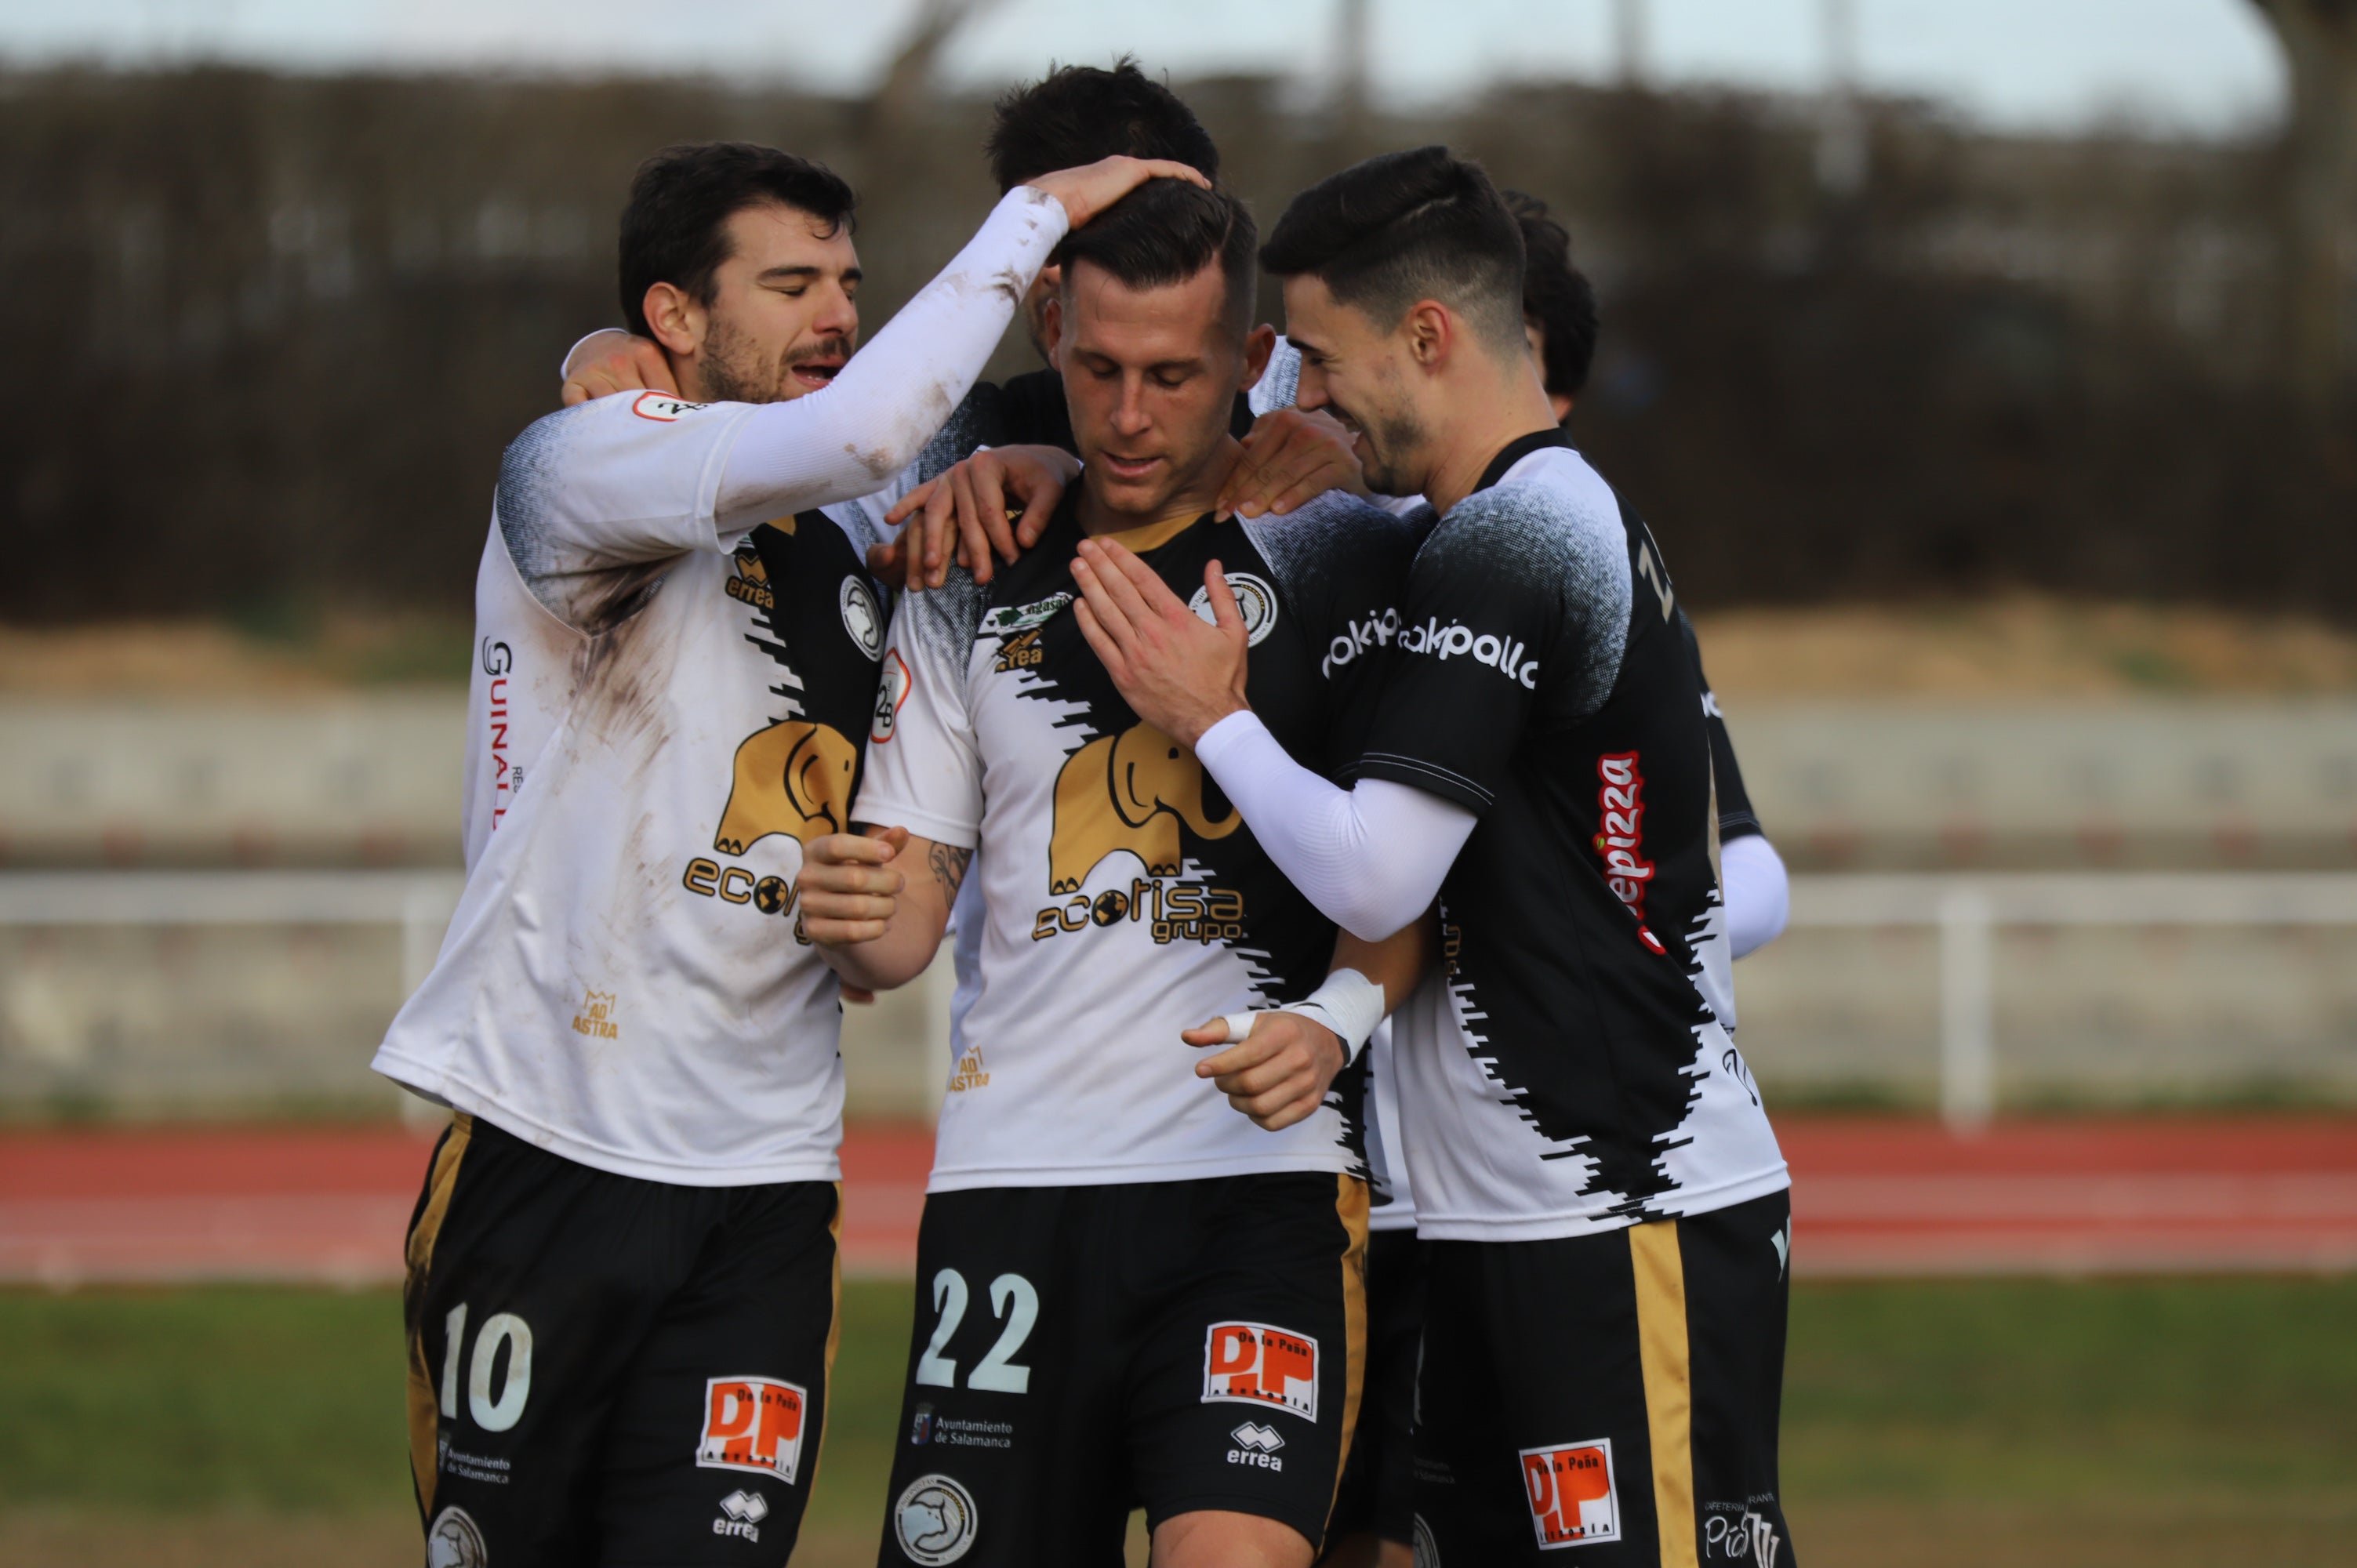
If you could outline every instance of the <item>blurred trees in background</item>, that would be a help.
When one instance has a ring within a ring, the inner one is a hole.
[[[1448,115],[1306,114],[1273,80],[1183,81],[1265,226],[1293,190],[1367,150],[1445,140],[1556,206],[1604,298],[1604,348],[1573,429],[1663,538],[1688,596],[1704,605],[1933,596],[2002,587],[2309,608],[2348,618],[2357,559],[2357,439],[2344,344],[2319,375],[2280,336],[2301,252],[2282,236],[2299,160],[2269,143],[2191,144],[2112,134],[2061,142],[1989,136],[1905,102],[1844,102],[1841,156],[1828,160],[1824,112],[1814,102],[1567,86],[1501,88]],[[250,610],[273,605],[465,610],[501,446],[554,400],[557,357],[583,329],[614,321],[613,223],[631,168],[662,144],[721,135],[772,142],[833,163],[861,188],[867,332],[961,244],[993,199],[979,156],[987,103],[915,92],[835,98],[693,81],[288,77],[215,68],[151,75],[61,71],[0,76],[0,284],[16,305],[0,413],[0,617],[19,620]],[[1027,368],[1017,336],[995,369]]]

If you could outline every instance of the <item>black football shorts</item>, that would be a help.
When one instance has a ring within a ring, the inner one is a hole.
[[[1368,1332],[1367,1363],[1360,1417],[1329,1533],[1336,1541],[1361,1532],[1404,1544],[1412,1542],[1415,1497],[1413,1436],[1415,1382],[1424,1317],[1424,1266],[1420,1244],[1412,1228],[1372,1231],[1369,1239],[1367,1270]]]
[[[407,1240],[408,1402],[413,1478],[435,1568],[581,1568],[585,1565],[783,1565],[791,1552],[818,1459],[839,1298],[836,1185],[828,1181],[697,1188],[603,1173],[544,1151],[479,1119],[460,1114],[436,1145]]]
[[[1789,1194],[1779,1193],[1708,1213],[1563,1240],[1502,1242],[1426,1241],[1426,1315],[1418,1404],[1416,1555],[1419,1568],[1487,1568],[1504,1563],[1569,1563],[1576,1568],[1740,1564],[1745,1568],[1794,1568],[1796,1559],[1779,1498],[1777,1444],[1789,1291]]]
[[[1196,1510],[1238,1511],[1279,1520],[1320,1543],[1357,1413],[1364,1342],[1365,1183],[1336,1174],[1279,1173],[1166,1183],[955,1191],[929,1196],[920,1230],[917,1316],[879,1561],[887,1567],[1119,1568],[1128,1512],[1143,1505],[1150,1524]]]

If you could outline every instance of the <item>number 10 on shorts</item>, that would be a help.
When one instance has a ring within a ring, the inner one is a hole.
[[[1318,1418],[1318,1341],[1313,1337],[1268,1325],[1246,1322],[1222,1322],[1211,1325],[1207,1332],[1203,1402],[1232,1402],[1287,1410],[1314,1423]]]

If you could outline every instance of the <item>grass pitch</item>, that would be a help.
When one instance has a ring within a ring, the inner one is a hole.
[[[1875,1564],[2174,1565],[2349,1561],[2357,1531],[2357,1280],[2231,1280],[2123,1283],[1974,1282],[1811,1285],[1795,1292],[1784,1433],[1785,1493],[1799,1547],[1813,1568]],[[0,1561],[27,1568],[124,1561],[176,1568],[414,1562],[416,1540],[405,1470],[399,1305],[393,1294],[210,1288],[68,1294],[0,1293]],[[834,1403],[800,1563],[821,1568],[874,1562],[911,1314],[907,1285],[849,1284]]]

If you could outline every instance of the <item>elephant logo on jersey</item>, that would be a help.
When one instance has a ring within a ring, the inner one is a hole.
[[[740,857],[758,841],[773,833],[789,834],[805,844],[822,834],[845,832],[859,757],[854,744],[826,725],[789,719],[770,725],[744,740],[736,752],[733,786],[714,843],[717,852]]]
[[[1242,822],[1233,810],[1216,822],[1205,813],[1203,769],[1192,753],[1159,730],[1142,722],[1116,735],[1098,736],[1070,756],[1059,775],[1055,789],[1050,853],[1050,892],[1074,892],[1102,860],[1123,850],[1138,855],[1149,876],[1176,875],[1181,868],[1181,822],[1200,838],[1215,840],[1229,836]]]

